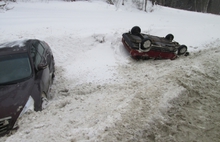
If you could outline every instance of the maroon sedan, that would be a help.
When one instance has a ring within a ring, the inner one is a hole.
[[[49,46],[46,42],[40,40],[34,39],[27,40],[17,41],[0,44],[0,136],[4,135],[10,132],[11,129],[15,129],[17,126],[17,119],[30,108],[36,111],[39,111],[43,109],[47,103],[49,98],[51,97],[49,93],[50,87],[52,83],[54,76],[55,69],[54,66],[54,60],[52,52]]]
[[[178,56],[183,55],[189,55],[189,53],[187,51],[187,46],[183,45],[181,45],[177,42],[174,42],[173,40],[174,36],[171,34],[169,34],[165,37],[160,37],[141,33],[141,31],[140,27],[136,26],[135,25],[128,33],[124,33],[122,36],[122,42],[124,46],[128,51],[134,59],[172,59],[170,60],[176,59]]]

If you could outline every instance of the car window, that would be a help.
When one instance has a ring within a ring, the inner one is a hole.
[[[34,49],[32,49],[31,53],[33,50],[33,57],[34,59],[33,60],[36,68],[37,70],[37,66],[41,63],[43,56],[43,54],[45,50],[43,46],[38,42],[38,43],[33,44],[33,48],[34,48],[35,48],[35,52]]]
[[[7,84],[19,82],[19,81],[30,77],[32,73],[32,71],[29,59],[28,54],[24,53],[20,54],[16,54],[1,56],[0,59],[0,66],[5,68],[1,68],[0,73],[0,85],[3,84]]]
[[[44,47],[39,43],[37,47],[38,51],[38,53],[42,56],[44,51]]]
[[[50,68],[51,58],[52,58],[51,55],[52,53],[50,48],[48,44],[43,41],[42,43],[41,41],[41,45],[45,48],[45,58]]]
[[[32,44],[31,48],[30,53],[31,51],[30,55],[31,53],[31,57],[34,62],[35,62],[36,54],[37,53],[36,49]]]

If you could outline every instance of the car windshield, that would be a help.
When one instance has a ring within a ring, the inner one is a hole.
[[[0,84],[7,84],[16,83],[23,79],[25,79],[31,76],[32,72],[29,59],[27,54],[25,53],[21,53],[23,54],[19,54],[5,55],[0,57]]]

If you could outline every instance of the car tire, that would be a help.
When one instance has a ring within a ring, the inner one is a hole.
[[[182,55],[186,53],[187,51],[187,46],[183,45],[181,45],[178,49],[177,55]]]
[[[56,78],[55,77],[55,63],[53,55],[52,57],[52,79]]]
[[[141,49],[145,51],[149,51],[151,47],[152,41],[150,39],[146,38],[147,39],[143,39],[141,43]]]
[[[173,34],[170,34],[166,35],[165,39],[166,39],[171,42],[172,42],[174,38]]]
[[[52,78],[52,82],[54,80],[55,76],[55,66],[53,65]]]
[[[49,102],[45,93],[43,92],[42,91],[41,100],[41,104],[42,110],[46,108],[48,106]]]
[[[189,52],[187,52],[183,55],[185,56],[189,56]]]
[[[140,35],[141,31],[141,28],[138,26],[134,26],[131,30],[131,34],[136,35]]]

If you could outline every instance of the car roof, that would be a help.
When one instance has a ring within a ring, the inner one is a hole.
[[[4,55],[11,54],[21,53],[28,52],[30,47],[28,43],[33,42],[40,41],[36,39],[25,39],[23,40],[18,40],[4,43],[0,44],[0,55]]]

